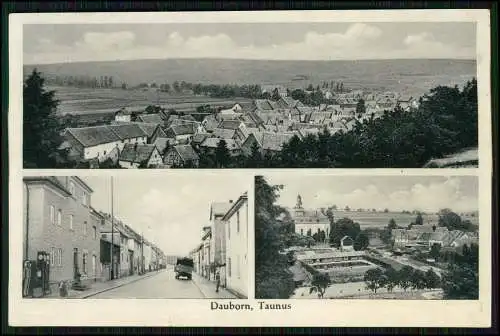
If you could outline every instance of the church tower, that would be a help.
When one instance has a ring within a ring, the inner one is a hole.
[[[300,195],[300,193],[297,197],[297,202],[295,207],[294,208],[295,216],[304,216],[304,209],[302,203],[302,199]]]

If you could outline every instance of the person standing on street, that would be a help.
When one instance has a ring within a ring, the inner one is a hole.
[[[216,284],[216,292],[219,292],[220,282],[220,273],[221,272],[217,271],[215,276]]]

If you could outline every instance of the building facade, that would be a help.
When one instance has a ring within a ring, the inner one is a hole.
[[[222,219],[226,224],[226,288],[244,298],[248,297],[248,210],[248,201],[247,194],[243,193],[236,202],[235,201]]]
[[[60,281],[71,281],[81,276],[82,281],[95,281],[101,278],[100,269],[97,262],[100,258],[99,227],[94,227],[98,219],[93,218],[91,203],[91,195],[93,191],[84,181],[75,176],[49,176],[47,177],[24,177],[24,219],[23,260],[36,260],[38,252],[47,252],[50,256],[50,264],[49,283],[55,288]]]
[[[328,217],[319,210],[308,210],[304,209],[302,203],[302,199],[299,194],[297,198],[297,203],[291,212],[292,218],[295,224],[295,233],[305,236],[307,235],[312,236],[316,233],[320,233],[322,230],[325,234],[325,239],[328,239],[329,236],[330,224]]]

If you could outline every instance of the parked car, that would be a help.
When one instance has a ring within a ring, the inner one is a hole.
[[[181,277],[184,277],[191,281],[194,264],[193,259],[189,258],[178,258],[174,269],[175,275],[176,273],[175,278],[178,279]]]

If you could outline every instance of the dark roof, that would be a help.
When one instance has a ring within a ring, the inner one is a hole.
[[[173,147],[175,148],[174,149],[179,155],[184,162],[188,161],[197,160],[200,158],[191,145],[177,145]]]
[[[124,161],[137,163],[141,163],[147,161],[151,156],[156,147],[154,144],[126,144],[120,154],[119,160]]]
[[[194,135],[192,141],[194,143],[200,144],[211,134],[203,133],[198,133]]]
[[[215,136],[221,138],[228,139],[232,139],[235,134],[236,131],[232,129],[227,129],[217,128],[213,130],[214,137]]]
[[[168,137],[175,136],[179,135],[192,134],[196,133],[196,125],[192,123],[186,123],[188,124],[174,125],[173,125],[167,129],[167,135]]]
[[[224,120],[219,123],[218,128],[223,129],[229,129],[234,130],[238,129],[242,122],[242,121],[232,119],[234,120]]]
[[[213,131],[218,126],[219,122],[214,115],[207,115],[209,116],[205,117],[202,123],[202,124],[207,131]]]
[[[120,140],[134,138],[147,136],[147,134],[139,125],[135,124],[121,124],[119,125],[111,125],[107,126],[108,128],[118,136]]]
[[[159,126],[159,123],[149,123],[143,122],[141,123],[137,123],[137,124],[144,132],[147,136],[148,137],[154,136],[153,135],[155,131]]]
[[[280,151],[283,145],[291,140],[295,133],[286,133],[264,132],[256,132],[252,134],[258,142],[263,149],[275,151]]]
[[[254,102],[255,105],[257,109],[262,110],[273,110],[274,108],[271,103],[267,100],[263,99],[256,99]]]
[[[157,114],[145,114],[138,116],[138,118],[137,119],[143,122],[148,123],[162,123],[163,121],[159,113]]]
[[[65,130],[70,134],[85,147],[90,147],[106,143],[110,143],[112,142],[119,141],[120,139],[117,134],[110,129],[111,126],[92,126],[94,127],[74,128],[69,128]]]

